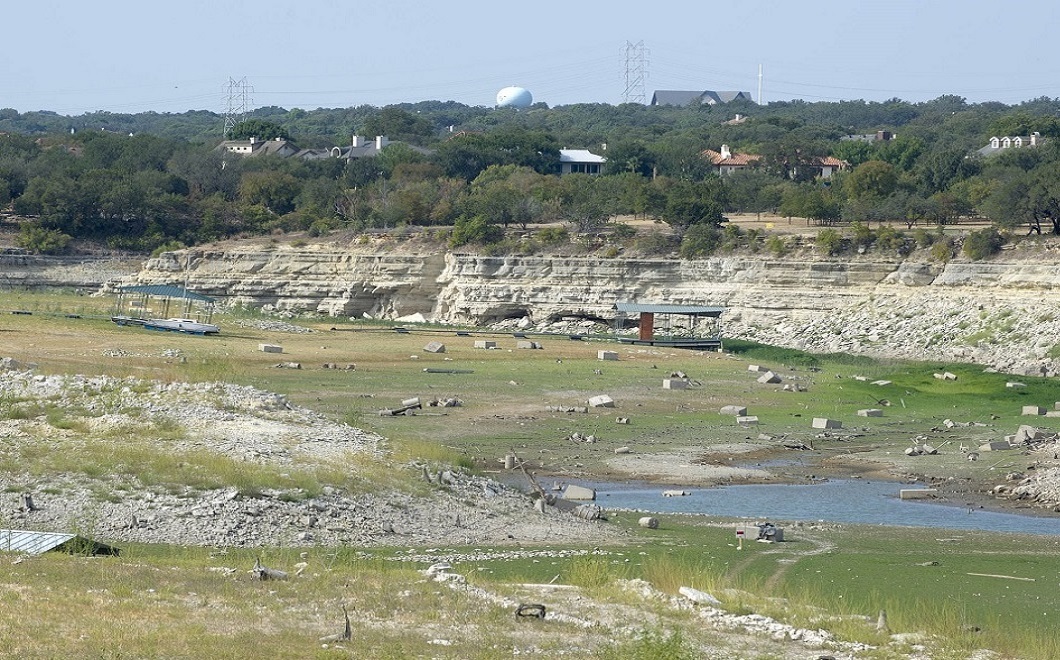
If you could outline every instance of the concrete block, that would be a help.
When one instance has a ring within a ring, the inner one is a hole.
[[[519,340],[517,343],[517,349],[530,349],[528,350],[540,349],[543,347],[539,342],[526,340]]]
[[[618,353],[614,351],[604,350],[600,350],[598,353],[598,360],[605,361],[618,361],[619,359]]]
[[[1060,411],[1060,401],[1058,401],[1054,403],[1054,410]]]
[[[753,372],[764,372],[769,370],[760,365],[752,365],[754,364],[748,366],[748,371]]]
[[[985,443],[979,446],[979,451],[994,451],[1007,450],[1012,448],[1012,445],[1007,441],[993,441],[991,442]]]
[[[757,382],[765,384],[777,384],[781,382],[781,377],[773,372],[771,371],[767,371],[757,378]]]
[[[936,379],[948,381],[957,381],[957,376],[950,372],[944,372],[942,373],[935,373],[933,374]]]
[[[857,411],[857,415],[864,417],[882,417],[883,413],[882,409],[862,409]]]
[[[497,346],[496,342],[491,340],[474,340],[474,349],[495,349]]]
[[[683,390],[688,388],[689,384],[686,379],[676,378],[666,378],[668,379],[663,379],[662,384],[663,389],[674,390]]]
[[[928,499],[936,497],[938,492],[937,489],[929,488],[915,488],[913,489],[900,489],[900,499],[903,500]]]
[[[812,423],[812,428],[817,429],[838,429],[843,427],[841,421],[827,418],[813,418]]]
[[[436,341],[432,341],[425,345],[423,349],[425,352],[439,354],[446,352],[446,346],[442,342]]]
[[[753,426],[759,424],[759,418],[756,416],[736,416],[736,422],[741,426]]]
[[[1046,417],[1060,417],[1060,410],[1055,410],[1051,411],[1047,411],[1045,414]]]
[[[575,485],[568,485],[562,494],[562,498],[568,500],[574,500],[591,501],[596,499],[596,493],[594,489],[584,487]]]
[[[1028,415],[1039,416],[1044,415],[1046,412],[1045,408],[1035,405],[1029,406],[1023,406],[1022,408],[1021,415],[1028,416]]]
[[[604,394],[606,395],[597,395],[590,398],[587,402],[590,407],[598,408],[599,407],[615,407],[614,401],[611,396]]]
[[[876,380],[871,383],[871,384],[879,386],[886,386],[892,384],[892,381],[888,380]]]
[[[638,523],[640,527],[651,529],[658,529],[659,522],[657,518],[649,516],[639,518]]]
[[[723,415],[729,415],[742,416],[747,414],[747,408],[744,406],[732,405],[728,405],[721,408],[719,412]]]
[[[265,344],[263,343],[258,345],[258,350],[262,352],[271,353],[283,353],[283,347],[278,345]]]

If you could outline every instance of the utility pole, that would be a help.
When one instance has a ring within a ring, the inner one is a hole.
[[[647,57],[649,52],[644,46],[644,42],[640,41],[635,44],[628,40],[622,50],[624,56],[625,70],[625,88],[622,98],[624,103],[645,103],[645,83],[647,76]]]
[[[763,67],[760,62],[758,76],[758,80],[757,101],[759,105],[763,104],[762,94],[763,74]]]

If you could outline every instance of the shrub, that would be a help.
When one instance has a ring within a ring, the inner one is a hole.
[[[680,244],[680,253],[681,257],[689,259],[708,256],[714,253],[723,243],[722,232],[712,225],[708,224],[696,224],[689,228]],[[723,242],[728,244],[727,240]]]
[[[636,240],[634,245],[636,250],[647,255],[671,255],[675,253],[680,246],[678,239],[674,235],[656,231],[639,236]]]
[[[930,253],[933,260],[945,263],[949,261],[954,255],[954,246],[952,240],[947,237],[941,237],[931,245]]]
[[[536,237],[541,244],[547,246],[552,246],[569,242],[570,238],[569,231],[564,227],[547,227],[540,230],[536,233]]]
[[[788,246],[784,239],[776,235],[772,235],[767,238],[765,245],[770,254],[776,257],[781,257],[788,253]]]
[[[907,239],[904,233],[890,226],[881,226],[876,233],[875,245],[881,250],[894,251],[904,255],[908,252],[907,245]]]
[[[165,252],[170,252],[183,249],[187,247],[183,242],[172,240],[164,243],[154,249],[151,253],[151,257],[156,257]]]
[[[830,228],[826,228],[819,231],[815,240],[815,245],[829,255],[832,256],[842,253],[844,246],[844,240],[841,234],[837,230]]]
[[[39,254],[61,254],[67,250],[72,240],[71,236],[57,230],[45,228],[36,223],[25,223],[20,228],[16,241],[17,245],[31,252]]]
[[[993,228],[987,228],[971,233],[965,238],[962,249],[963,253],[973,260],[980,260],[991,256],[999,252],[1004,241],[1001,235]]]
[[[619,240],[630,239],[636,237],[637,231],[635,227],[622,223],[617,223],[613,225],[611,233],[612,238]]]
[[[503,238],[503,229],[493,224],[484,216],[478,215],[471,217],[461,217],[455,222],[450,242],[450,247],[457,247],[473,243],[477,243],[485,245],[498,242]]]

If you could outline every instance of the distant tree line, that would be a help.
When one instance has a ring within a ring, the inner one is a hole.
[[[68,118],[54,113],[0,110],[0,204],[31,220],[21,224],[22,242],[33,250],[64,251],[73,239],[91,239],[116,248],[145,251],[191,245],[239,235],[301,231],[320,236],[337,229],[360,231],[414,226],[441,228],[450,246],[499,244],[508,228],[560,221],[577,234],[591,235],[605,229],[613,216],[629,214],[658,219],[672,228],[673,240],[659,248],[694,257],[751,239],[723,226],[728,213],[774,212],[824,226],[868,227],[871,222],[897,222],[907,228],[947,225],[969,216],[990,218],[997,231],[1060,235],[1060,100],[1038,99],[1014,106],[996,103],[968,104],[961,97],[946,96],[927,102],[781,103],[675,107],[587,104],[549,108],[540,103],[523,112],[440,102],[308,111],[261,107],[229,137],[290,138],[303,147],[346,145],[352,135],[385,135],[395,141],[374,158],[309,160],[273,157],[238,157],[218,151],[222,118],[210,112],[120,115],[101,112]],[[558,175],[560,147],[587,148],[608,158],[602,176]],[[720,177],[701,152],[722,146],[757,156],[759,166]],[[1035,133],[1044,138],[1040,147],[1014,149],[982,159],[973,153],[992,137]],[[827,180],[815,178],[809,164],[824,155],[847,161],[851,167]],[[870,142],[844,137],[890,130],[896,139]]]

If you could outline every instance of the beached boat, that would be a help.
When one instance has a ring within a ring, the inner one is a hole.
[[[191,319],[177,318],[171,318],[169,319],[143,319],[142,324],[144,328],[152,330],[178,332],[200,335],[212,334],[216,334],[220,332],[219,326],[212,324],[199,322]]]

